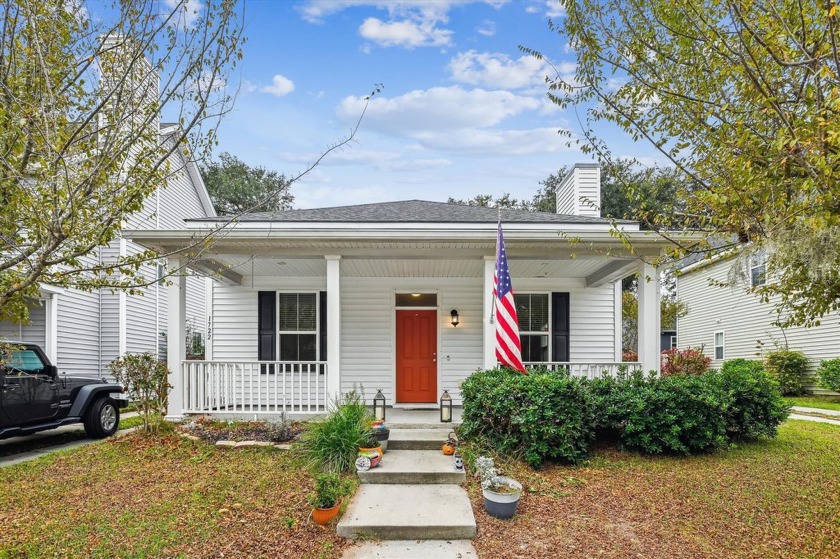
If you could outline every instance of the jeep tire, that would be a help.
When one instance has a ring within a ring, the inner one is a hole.
[[[83,421],[86,434],[91,438],[98,439],[104,438],[113,434],[117,431],[119,424],[119,410],[114,400],[107,397],[100,397],[93,402],[84,414]]]

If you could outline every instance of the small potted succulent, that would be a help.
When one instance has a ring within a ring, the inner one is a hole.
[[[315,486],[315,492],[309,495],[308,500],[313,509],[312,517],[319,525],[326,525],[337,516],[341,503],[341,499],[346,493],[347,489],[347,485],[338,474],[328,473],[316,475]]]
[[[477,474],[480,478],[484,497],[485,508],[490,515],[501,519],[511,518],[516,512],[522,489],[522,485],[516,480],[499,474],[495,467],[493,459],[488,457],[481,457],[476,460]]]

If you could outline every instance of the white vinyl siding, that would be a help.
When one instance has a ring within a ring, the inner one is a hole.
[[[436,292],[438,296],[438,393],[447,388],[456,403],[461,403],[458,383],[483,365],[483,278],[386,277],[382,278],[341,276],[341,389],[343,393],[354,388],[363,388],[367,401],[371,398],[381,388],[390,406],[395,401],[395,292]],[[257,360],[257,293],[261,290],[284,291],[325,291],[326,278],[292,278],[257,276],[253,278],[245,276],[241,286],[214,285],[212,306],[213,360]],[[584,280],[514,279],[515,291],[545,293],[557,291],[570,293],[570,351],[572,361],[613,361],[615,344],[615,298],[612,284],[596,288],[585,288]],[[458,309],[461,324],[454,328],[450,322],[451,309]]]
[[[705,266],[678,277],[677,298],[688,306],[688,314],[678,319],[677,336],[680,348],[705,346],[704,353],[713,359],[712,366],[718,369],[723,361],[716,359],[712,345],[714,332],[725,331],[725,358],[760,359],[765,352],[787,345],[790,349],[802,351],[808,359],[809,371],[813,372],[820,360],[840,357],[840,314],[835,313],[822,318],[820,326],[810,328],[792,327],[783,330],[771,324],[777,317],[771,304],[764,304],[744,287],[736,288],[709,286],[709,279],[725,281],[729,270],[736,260],[728,259]]]
[[[100,317],[99,313],[100,303],[98,292],[85,292],[69,289],[61,293],[59,297],[57,325],[58,329],[57,350],[57,364],[60,370],[70,374],[100,376]]]
[[[30,319],[28,324],[18,324],[7,321],[0,321],[0,340],[7,341],[18,341],[37,344],[44,348],[46,347],[46,305],[44,301],[39,301],[38,303],[29,306],[29,317]]]

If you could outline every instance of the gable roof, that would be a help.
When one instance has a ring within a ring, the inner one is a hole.
[[[328,223],[333,222],[352,223],[496,223],[499,218],[499,209],[419,200],[400,201],[320,208],[290,210],[247,214],[236,220],[242,222],[285,222]],[[574,215],[569,215],[514,209],[501,209],[501,218],[503,223],[607,224],[614,222],[608,219]],[[617,219],[615,223],[633,224],[637,222]],[[230,219],[226,217],[218,217],[213,221],[220,221]]]

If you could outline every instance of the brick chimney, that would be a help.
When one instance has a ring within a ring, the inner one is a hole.
[[[556,214],[575,215],[594,217],[600,217],[600,207],[601,203],[600,196],[600,165],[596,163],[577,163],[563,179],[556,191]]]

